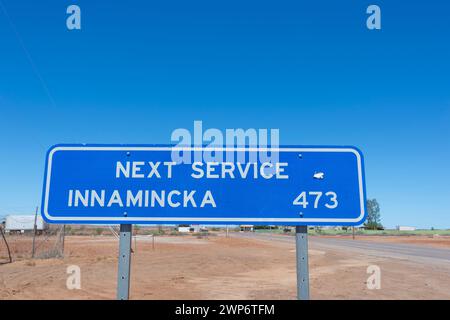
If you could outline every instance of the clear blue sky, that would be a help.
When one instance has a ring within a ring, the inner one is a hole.
[[[368,198],[378,198],[381,207],[383,224],[389,227],[399,225],[450,228],[450,161],[450,3],[446,1],[299,1],[196,0],[148,1],[42,1],[0,0],[0,210],[0,216],[12,213],[32,213],[40,201],[46,149],[55,143],[169,143],[172,129],[191,128],[194,120],[204,120],[204,127],[227,128],[279,128],[282,144],[357,145],[365,154]],[[66,7],[71,4],[80,5],[82,13],[82,31],[69,31],[66,27]],[[378,4],[382,11],[382,31],[369,31],[365,25],[368,4]]]

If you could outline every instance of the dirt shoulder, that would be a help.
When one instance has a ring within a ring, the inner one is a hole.
[[[430,236],[421,236],[411,235],[393,236],[387,235],[383,236],[373,235],[356,235],[355,239],[358,240],[378,242],[385,243],[398,243],[416,245],[423,246],[427,246],[437,248],[450,248],[450,236],[436,236],[438,235]],[[333,238],[352,239],[351,235],[332,235],[319,236],[325,238]]]
[[[131,299],[296,299],[296,287],[295,245],[289,242],[262,241],[254,239],[230,238],[219,236],[203,239],[187,236],[183,237],[158,237],[154,250],[150,237],[140,237],[133,245],[135,251],[132,256],[131,285]],[[429,266],[402,260],[386,259],[339,251],[309,249],[310,263],[311,297],[315,299],[450,299],[450,267]],[[98,237],[68,236],[66,240],[65,259],[32,260],[28,259],[0,266],[0,299],[114,299],[116,288],[118,241],[112,237]],[[71,265],[78,265],[81,271],[81,290],[70,290],[66,288],[67,268]],[[366,284],[368,277],[367,268],[370,264],[380,266],[382,283],[380,290],[369,290]]]

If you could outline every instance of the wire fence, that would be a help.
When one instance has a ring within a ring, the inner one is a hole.
[[[53,225],[44,231],[6,232],[0,225],[0,264],[4,264],[10,262],[33,258],[43,259],[54,258],[59,258],[64,256],[65,225]]]

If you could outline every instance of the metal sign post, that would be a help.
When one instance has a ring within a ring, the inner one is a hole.
[[[297,298],[300,300],[309,300],[309,276],[308,253],[308,240],[307,233],[308,231],[307,226],[296,226],[296,248],[297,270]]]
[[[128,300],[129,296],[130,280],[131,251],[132,237],[132,224],[120,224],[119,243],[119,248],[118,271],[117,294],[117,300]]]

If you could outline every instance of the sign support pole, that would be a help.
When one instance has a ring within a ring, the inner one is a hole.
[[[309,276],[308,253],[308,226],[296,226],[296,248],[297,270],[297,300],[309,300]]]
[[[117,294],[117,300],[129,300],[130,276],[131,252],[132,238],[132,224],[120,224],[119,243],[119,248],[118,271]]]

